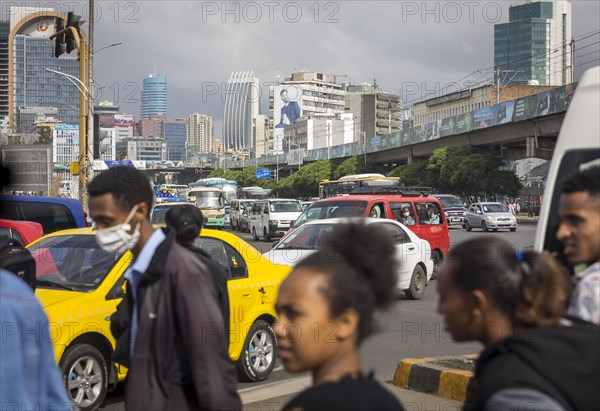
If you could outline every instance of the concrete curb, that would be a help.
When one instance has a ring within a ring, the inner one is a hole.
[[[405,359],[400,361],[394,375],[393,384],[400,387],[426,393],[432,393],[437,396],[458,401],[464,402],[466,397],[466,392],[468,384],[473,374],[473,368],[474,360],[478,357],[478,353],[456,357],[434,357],[414,359]],[[445,365],[452,363],[464,363],[464,367],[458,368]]]

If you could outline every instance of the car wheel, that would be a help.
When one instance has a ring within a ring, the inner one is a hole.
[[[483,232],[487,232],[488,230],[488,229],[487,225],[485,221],[482,221],[481,224],[481,228]]]
[[[265,227],[263,230],[263,239],[265,242],[269,242],[271,239],[270,235],[269,235],[267,230]]]
[[[421,299],[424,294],[427,283],[426,275],[424,269],[419,265],[417,265],[414,270],[411,279],[409,288],[405,290],[406,297],[413,300],[417,300]]]
[[[515,226],[514,228],[510,228],[510,230],[511,232],[515,232],[517,229]]]
[[[432,274],[431,279],[437,279],[437,278],[439,267],[442,261],[442,257],[439,252],[433,250],[431,258],[433,262],[433,266],[434,265]]]
[[[108,380],[107,364],[101,353],[93,346],[86,344],[78,344],[68,349],[60,361],[60,367],[70,400],[82,410],[85,411],[97,409],[102,403],[107,392]]]
[[[253,382],[262,381],[268,378],[274,367],[276,360],[277,340],[271,325],[262,320],[257,320],[250,329],[244,344],[243,350],[237,363],[239,376],[242,381]]]
[[[254,241],[255,241],[259,240],[258,236],[256,232],[256,228],[254,227],[252,227],[252,234]]]
[[[465,220],[464,226],[466,231],[469,231],[469,233],[472,229],[471,225],[470,225],[468,220]]]

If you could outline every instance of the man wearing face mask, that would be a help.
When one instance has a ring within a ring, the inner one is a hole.
[[[177,244],[174,230],[154,230],[148,217],[155,197],[146,175],[132,167],[115,167],[99,174],[88,186],[89,214],[97,228],[96,239],[101,249],[120,255],[130,249],[134,257],[124,275],[127,280],[125,296],[111,319],[111,331],[117,342],[113,360],[129,368],[125,393],[127,409],[148,410],[182,409],[195,410],[236,410],[242,408],[236,391],[237,379],[235,368],[226,351],[223,333],[223,318],[217,302],[217,292],[208,268],[188,250]]]

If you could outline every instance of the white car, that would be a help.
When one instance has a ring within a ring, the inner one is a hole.
[[[421,299],[433,272],[434,264],[431,258],[431,248],[429,242],[420,238],[404,225],[394,220],[374,218],[334,218],[309,221],[285,236],[275,245],[273,249],[264,254],[272,263],[284,265],[293,266],[302,259],[316,251],[323,236],[332,231],[336,224],[360,221],[369,224],[377,224],[392,238],[396,245],[396,252],[399,265],[397,289],[403,291],[409,299]]]

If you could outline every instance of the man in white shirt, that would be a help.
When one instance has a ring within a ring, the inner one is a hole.
[[[573,266],[582,265],[587,268],[577,274],[577,281],[568,310],[568,314],[600,325],[600,166],[596,166],[578,173],[564,182],[562,186],[562,193],[559,212],[561,221],[555,237],[564,245],[564,254]]]

